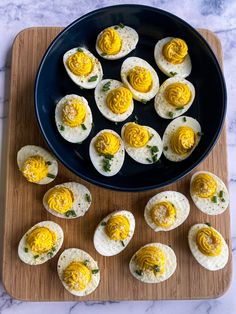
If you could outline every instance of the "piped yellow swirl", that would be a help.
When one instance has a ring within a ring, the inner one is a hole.
[[[201,228],[197,233],[196,237],[196,241],[198,248],[204,255],[211,256],[217,256],[221,253],[223,244],[222,241],[221,237],[214,229],[210,227],[205,227],[207,228]]]
[[[196,140],[196,136],[192,128],[185,126],[183,127],[179,127],[176,132],[172,135],[170,141],[171,147],[174,152],[179,155],[184,155],[190,152],[194,147]]]
[[[93,59],[90,56],[83,52],[79,51],[68,57],[67,62],[67,64],[69,68],[72,73],[78,76],[87,76],[92,72],[94,65]]]
[[[156,225],[161,227],[166,228],[170,227],[175,221],[176,214],[176,210],[173,204],[167,201],[161,201],[163,202],[156,203],[152,208],[150,212],[150,215],[152,220]]]
[[[104,53],[108,55],[114,55],[118,53],[121,50],[122,42],[121,38],[118,32],[113,28],[108,28],[104,30],[99,37],[98,42],[98,46],[100,50]]]
[[[72,207],[74,199],[72,191],[70,189],[60,186],[62,187],[56,187],[52,189],[51,190],[48,195],[47,201],[50,209],[62,214],[67,212]]]
[[[106,103],[108,107],[113,113],[117,114],[121,114],[127,111],[129,108],[132,102],[132,94],[127,88],[123,87],[119,87],[114,89],[109,92],[106,99]]]
[[[182,83],[180,82],[176,82],[178,83],[173,83],[167,86],[164,93],[164,96],[168,103],[173,106],[179,108],[179,107],[183,107],[187,105],[191,99],[191,93],[190,89],[187,84]]]
[[[105,229],[107,235],[108,235],[110,239],[118,241],[124,240],[129,236],[130,228],[130,223],[128,218],[123,215],[115,215],[108,219]]]
[[[192,183],[192,190],[194,194],[201,198],[209,198],[213,196],[216,192],[217,188],[217,184],[214,178],[210,175],[206,173],[201,173],[197,175],[196,175],[193,180]]]
[[[117,136],[110,132],[104,131],[98,136],[95,142],[95,148],[98,153],[104,155],[113,155],[117,153],[120,147],[120,140]]]
[[[92,275],[90,269],[82,263],[81,262],[73,261],[66,267],[63,273],[63,281],[66,283],[70,290],[81,291],[83,291],[88,285],[91,280]]]
[[[174,38],[165,44],[162,51],[163,55],[167,61],[173,64],[179,64],[183,62],[188,53],[188,47],[185,41],[179,38]]]
[[[157,275],[160,275],[164,273],[166,260],[164,252],[159,248],[150,245],[142,248],[136,253],[135,258],[136,263],[139,269],[143,271],[151,271]]]
[[[75,98],[69,100],[67,100],[62,110],[62,119],[65,125],[66,125],[72,128],[76,127],[80,125],[84,122],[86,115],[86,110],[85,106],[82,101],[79,100]]]
[[[31,231],[27,236],[26,240],[27,244],[34,253],[38,254],[42,254],[50,251],[53,247],[57,239],[57,238],[56,234],[49,229],[45,227],[37,227]]]
[[[129,82],[133,89],[137,90],[136,91],[144,93],[149,92],[152,87],[152,81],[153,83],[152,76],[149,70],[143,67],[137,66],[136,66],[128,72],[128,76],[127,78]]]
[[[150,136],[149,131],[145,127],[132,122],[126,125],[124,132],[124,136],[126,143],[132,147],[138,148],[143,147],[146,145],[150,138]]]
[[[34,155],[36,156],[32,156],[26,159],[21,170],[22,173],[26,179],[30,182],[31,182],[35,183],[40,181],[46,177],[48,173],[48,166],[46,162],[43,157],[42,157],[38,155]]]

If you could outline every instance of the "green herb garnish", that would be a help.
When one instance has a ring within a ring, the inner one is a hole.
[[[62,125],[60,125],[59,128],[62,132],[63,131],[65,130],[65,127]]]
[[[114,26],[115,31],[116,30],[120,27],[116,25],[117,26]]]
[[[100,56],[106,56],[108,54],[104,52],[100,54],[102,55]]]
[[[53,255],[53,252],[48,252],[47,254],[51,259]]]
[[[171,72],[173,71],[169,72],[171,76],[174,76],[178,73],[176,72]]]
[[[164,146],[163,150],[164,149],[166,152],[168,150],[168,146]]]
[[[24,250],[27,254],[28,252],[28,248],[26,247],[25,246]]]
[[[83,52],[83,49],[79,47],[77,49],[78,52]]]
[[[98,79],[98,75],[97,75],[90,77],[88,80],[88,82],[93,82],[97,80]]]
[[[186,122],[187,121],[186,117],[183,117],[183,121]]]
[[[140,276],[144,275],[143,274],[143,271],[141,270],[135,270],[135,273]]]
[[[89,262],[88,258],[87,260],[86,258],[83,263],[86,267]]]
[[[120,23],[118,25],[120,28],[124,28],[126,26],[122,23]]]
[[[102,90],[104,92],[108,91],[110,89],[111,81],[109,81],[103,85]]]
[[[179,110],[183,110],[185,108],[183,107],[177,107],[179,108],[174,109],[178,111]]]
[[[34,259],[37,259],[39,256],[40,255],[34,255]]]
[[[54,179],[56,176],[50,173],[49,174],[48,172],[47,177],[52,178]]]
[[[209,226],[210,228],[211,226],[211,224],[209,222],[205,222],[205,224]]]
[[[197,132],[198,137],[199,136],[203,136],[205,134],[202,132]]]
[[[168,115],[170,118],[173,118],[174,114],[173,112],[169,112]]]
[[[85,130],[88,128],[83,124],[81,124],[82,129]]]
[[[149,140],[149,141],[153,138],[154,134],[151,134]]]
[[[76,217],[77,216],[74,210],[70,210],[66,212],[65,215],[67,217],[71,217],[69,216]]]
[[[159,152],[159,150],[157,146],[151,146],[150,148],[152,155],[158,152]]]
[[[86,201],[90,203],[91,201],[91,196],[90,195],[86,193],[85,196]]]
[[[102,221],[101,224],[101,226],[106,226],[106,222],[104,221]]]
[[[224,193],[222,189],[219,193],[219,197],[222,198],[224,194]]]
[[[105,158],[109,160],[110,160],[115,157],[113,156],[115,155],[107,154],[103,156],[105,157]]]
[[[150,163],[152,163],[152,160],[148,158],[145,159]]]
[[[122,241],[120,241],[123,247],[125,247],[124,241],[120,240]]]
[[[213,196],[211,200],[213,203],[217,203],[217,196]]]
[[[110,170],[111,164],[110,163],[110,159],[104,158],[103,161],[103,169],[105,172],[109,172],[111,169]]]
[[[92,129],[95,125],[94,122],[91,123]]]
[[[57,250],[56,249],[55,247],[52,247],[52,250],[53,252]]]
[[[222,200],[220,201],[225,202],[225,199],[223,198],[220,199]]]
[[[46,163],[47,165],[51,165],[53,163],[51,161],[47,161]]]
[[[93,269],[92,272],[92,274],[97,274],[99,271],[99,269]]]
[[[153,163],[156,163],[158,159],[156,158],[158,158],[157,155],[158,154],[156,154],[152,156],[152,159]]]

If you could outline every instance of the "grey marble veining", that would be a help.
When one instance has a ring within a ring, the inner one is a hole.
[[[10,54],[12,42],[17,33],[26,27],[37,26],[65,26],[80,16],[97,8],[114,4],[135,3],[146,4],[169,11],[184,19],[195,27],[208,28],[215,32],[220,37],[224,52],[224,70],[228,92],[228,102],[227,125],[230,174],[231,212],[232,222],[236,221],[236,215],[234,210],[236,199],[236,108],[235,100],[236,96],[236,57],[236,0],[230,0],[148,0],[125,1],[91,0],[15,0],[0,0],[0,118],[1,146],[4,122],[7,115],[7,109],[9,89]],[[184,301],[165,301],[153,302],[149,301],[129,302],[86,302],[38,303],[24,302],[13,300],[0,286],[0,313],[9,314],[37,314],[42,313],[73,314],[77,313],[84,314],[94,313],[98,314],[123,313],[138,314],[142,313],[177,314],[187,313],[202,314],[236,314],[236,281],[233,275],[233,282],[228,292],[221,298],[214,300]],[[233,246],[234,268],[236,265],[236,230],[235,227],[232,231],[233,239]]]

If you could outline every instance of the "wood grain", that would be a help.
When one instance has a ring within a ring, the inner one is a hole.
[[[34,112],[34,105],[33,94],[35,74],[42,56],[49,44],[62,28],[32,28],[24,30],[16,37],[12,52],[12,64],[8,130],[6,154],[7,158],[6,167],[6,184],[2,274],[5,287],[9,294],[17,299],[38,301],[55,300],[140,300],[212,298],[220,296],[226,291],[230,284],[232,273],[231,254],[227,266],[222,270],[215,272],[210,272],[199,266],[191,255],[188,247],[187,238],[188,229],[195,223],[208,221],[222,233],[231,249],[230,228],[230,214],[229,210],[219,216],[213,217],[203,214],[191,203],[191,213],[188,219],[181,227],[169,232],[156,233],[147,226],[143,218],[143,209],[149,198],[155,194],[157,190],[140,193],[129,193],[109,191],[85,182],[68,171],[65,167],[60,164],[58,177],[54,183],[58,184],[70,180],[75,180],[84,184],[91,190],[93,197],[93,203],[88,213],[83,218],[68,221],[57,218],[47,213],[42,207],[42,198],[48,187],[27,183],[16,167],[16,153],[23,145],[32,144],[46,146],[39,131]],[[78,247],[87,251],[97,260],[101,269],[101,283],[97,290],[92,294],[86,297],[80,298],[70,295],[62,286],[57,276],[56,267],[58,256],[46,264],[35,267],[27,266],[20,261],[17,255],[17,245],[23,233],[36,223],[47,219],[55,221],[61,225],[65,233],[65,241],[62,249],[73,247]],[[177,255],[178,265],[176,272],[169,280],[157,285],[150,285],[139,282],[130,275],[128,267],[128,262],[135,251],[143,245],[150,242],[161,242],[172,246]],[[94,230],[97,224],[105,215],[114,210],[123,208],[130,210],[134,213],[137,225],[134,237],[127,249],[117,256],[108,258],[100,256],[94,249],[92,239]],[[228,182],[227,171],[226,133],[224,128],[217,144],[210,155],[198,168],[212,171]],[[207,39],[222,65],[222,52],[220,42],[214,34],[206,30],[200,30],[201,34]],[[179,191],[187,195],[189,199],[189,174],[185,178],[165,188]]]

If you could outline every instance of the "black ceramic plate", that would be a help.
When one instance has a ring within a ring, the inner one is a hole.
[[[98,185],[108,188],[126,191],[139,191],[162,187],[179,179],[185,175],[200,163],[208,154],[216,142],[222,127],[226,110],[226,90],[224,80],[218,63],[210,47],[197,31],[182,20],[171,14],[155,8],[138,5],[120,5],[100,9],[90,13],[78,19],[61,32],[51,44],[44,56],[38,71],[35,87],[35,99],[36,113],[41,131],[52,151],[63,164],[73,172],[84,179]],[[100,175],[94,168],[89,158],[88,149],[91,138],[99,131],[104,128],[111,128],[119,133],[123,124],[129,121],[134,121],[135,114],[140,124],[149,125],[157,130],[161,137],[170,120],[161,119],[154,110],[153,100],[144,105],[135,101],[135,110],[128,120],[117,125],[105,119],[98,110],[94,100],[94,90],[82,90],[74,84],[65,71],[62,59],[64,53],[73,47],[84,46],[92,52],[101,61],[104,72],[104,78],[111,78],[120,80],[120,67],[125,58],[114,61],[107,61],[96,54],[95,45],[97,34],[105,28],[121,22],[136,29],[140,37],[137,48],[127,56],[137,56],[146,60],[156,69],[161,83],[168,78],[157,68],[153,55],[154,47],[157,41],[165,37],[170,36],[183,38],[187,42],[193,66],[191,74],[187,79],[194,84],[196,91],[196,97],[193,104],[186,114],[198,120],[204,133],[199,145],[188,159],[178,163],[170,162],[162,155],[161,162],[153,165],[143,165],[135,162],[126,154],[124,165],[118,174],[109,178]],[[73,93],[86,97],[92,110],[95,125],[89,137],[81,144],[72,144],[64,140],[57,131],[54,119],[54,112],[56,104],[64,95]]]

